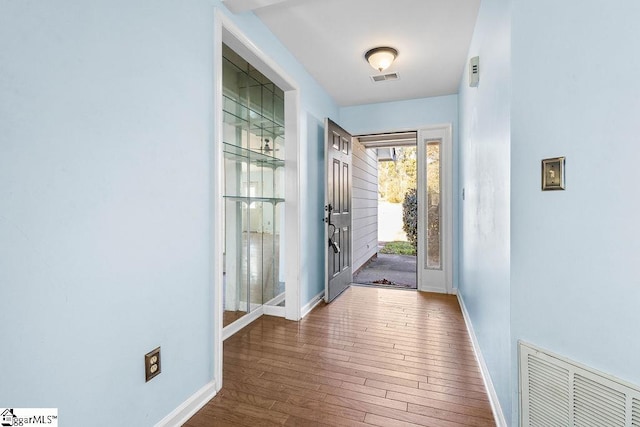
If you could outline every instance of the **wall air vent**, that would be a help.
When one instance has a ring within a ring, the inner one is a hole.
[[[577,426],[640,427],[640,389],[636,386],[624,382],[609,375],[527,344],[520,342],[519,348],[520,354],[521,422],[522,427],[553,426]]]
[[[372,81],[375,83],[377,82],[390,81],[398,80],[399,79],[399,75],[396,71],[392,73],[371,76]]]

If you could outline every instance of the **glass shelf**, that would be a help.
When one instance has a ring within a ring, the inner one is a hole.
[[[229,57],[223,57],[223,93],[225,97],[240,104],[244,108],[249,107],[253,112],[281,125],[284,125],[284,92],[260,72],[251,66],[243,59],[233,53],[229,52]],[[228,109],[232,113],[234,110]]]
[[[263,115],[259,112],[249,108],[245,105],[240,104],[235,100],[223,94],[223,104],[224,122],[243,129],[255,134],[257,133],[268,134],[273,138],[280,137],[284,137],[284,125],[283,121],[267,117]]]
[[[249,163],[259,166],[273,168],[284,167],[285,161],[253,150],[251,150],[241,147],[226,142],[223,144],[224,148],[224,154],[227,159],[238,161],[249,161]]]
[[[227,325],[265,304],[276,304],[284,299],[285,264],[281,252],[283,248],[281,238],[285,223],[284,185],[285,181],[285,156],[284,105],[284,92],[239,55],[223,43],[223,92],[222,103],[223,123],[222,128],[224,177],[224,251],[225,255],[223,299],[224,303],[223,326]]]

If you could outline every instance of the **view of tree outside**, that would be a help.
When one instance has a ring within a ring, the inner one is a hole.
[[[411,189],[417,188],[417,168],[416,164],[417,158],[415,147],[400,147],[396,149],[396,161],[378,162],[379,200],[394,203],[402,203],[407,192]]]
[[[427,245],[426,264],[428,268],[437,269],[441,269],[440,254],[441,250],[440,239],[440,217],[441,213],[440,204],[440,193],[441,189],[440,172],[440,141],[435,141],[427,143],[427,201],[428,205],[427,214]]]
[[[383,241],[389,240],[380,252],[387,253],[410,255],[416,256],[416,247],[415,240],[417,228],[417,209],[409,208],[411,212],[408,218],[404,212],[403,203],[409,193],[415,194],[415,190],[417,186],[417,155],[415,147],[397,147],[396,152],[396,161],[378,162],[379,220],[379,235]],[[396,237],[392,239],[387,239],[392,235]]]
[[[378,162],[378,183],[379,201],[383,203],[396,204],[404,204],[403,213],[403,228],[411,245],[417,251],[417,193],[417,152],[416,147],[397,147],[396,152],[396,161]],[[441,184],[440,179],[440,143],[435,141],[427,144],[427,225],[427,238],[426,263],[429,268],[441,269],[440,260],[440,216],[441,212],[440,201]]]

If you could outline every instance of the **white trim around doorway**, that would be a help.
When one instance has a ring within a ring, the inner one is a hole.
[[[281,67],[251,41],[223,12],[216,8],[215,13],[214,48],[214,82],[213,107],[214,111],[213,124],[214,132],[210,150],[211,220],[210,246],[211,250],[211,280],[213,316],[212,326],[213,346],[212,362],[213,380],[218,392],[222,386],[223,332],[223,269],[224,225],[222,220],[224,206],[223,197],[224,170],[222,124],[222,42],[226,44],[284,91],[285,95],[285,173],[286,177],[285,196],[285,211],[287,226],[284,231],[284,251],[283,256],[287,258],[285,277],[286,306],[285,317],[291,320],[299,320],[301,316],[300,309],[300,282],[299,278],[300,262],[300,226],[301,220],[299,207],[300,191],[299,187],[300,177],[299,159],[300,155],[300,102],[298,85]]]
[[[431,141],[440,141],[441,145],[440,157],[441,173],[440,177],[441,185],[441,255],[441,270],[437,271],[427,269],[425,263],[426,248],[425,243],[425,230],[419,228],[418,235],[418,290],[422,291],[454,294],[453,281],[453,151],[452,124],[441,124],[419,128],[418,133],[418,222],[419,226],[427,223],[426,212],[426,165],[421,168],[421,160],[425,161],[426,151],[426,142]]]
[[[429,285],[428,280],[424,280],[424,270],[420,272],[420,264],[418,268],[417,283],[420,291],[456,294],[458,290],[454,287],[453,280],[454,257],[453,236],[453,226],[455,222],[453,180],[454,165],[453,144],[453,123],[443,123],[442,124],[424,125],[419,127],[405,128],[368,130],[355,135],[354,138],[367,137],[375,135],[383,135],[406,134],[417,132],[416,147],[426,140],[438,140],[442,142],[442,161],[444,173],[442,177],[443,183],[442,191],[444,198],[442,209],[442,216],[446,219],[442,231],[443,240],[442,244],[443,266],[440,283],[436,286]],[[397,146],[391,137],[389,142],[370,143],[369,148],[383,148]],[[426,179],[426,172],[418,167],[418,174],[424,177],[417,176],[419,182]],[[419,205],[424,207],[424,194],[419,190]],[[424,223],[424,213],[420,207],[419,218],[419,223]],[[406,141],[404,136],[400,145],[415,145]],[[418,257],[424,250],[419,243]]]

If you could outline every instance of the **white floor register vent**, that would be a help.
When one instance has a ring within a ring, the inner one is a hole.
[[[593,427],[640,427],[640,388],[562,357],[532,346],[526,343],[519,342],[520,364],[521,418],[523,427],[557,427],[561,426],[572,427],[586,426]]]

